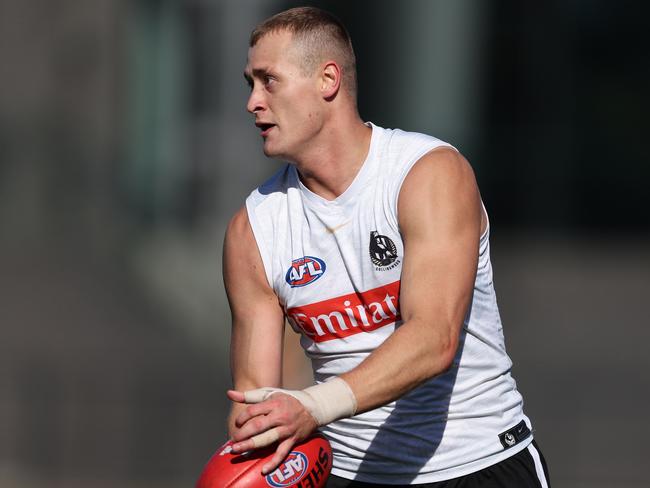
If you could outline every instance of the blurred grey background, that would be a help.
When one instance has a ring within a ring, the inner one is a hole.
[[[358,52],[361,116],[379,125],[431,133],[456,145],[473,163],[491,219],[495,279],[514,371],[549,466],[554,487],[640,488],[650,486],[647,462],[650,427],[645,414],[650,393],[647,304],[650,299],[649,110],[648,3],[596,0],[534,3],[509,0],[305,1],[213,0],[1,0],[0,19],[0,487],[131,488],[192,486],[208,456],[225,440],[224,419],[227,411],[229,319],[221,278],[221,246],[225,223],[249,192],[280,164],[263,158],[258,133],[244,108],[248,90],[242,77],[249,31],[263,18],[287,7],[310,3],[330,10],[347,23]]]

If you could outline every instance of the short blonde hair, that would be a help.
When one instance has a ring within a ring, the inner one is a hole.
[[[293,34],[293,40],[300,46],[300,66],[305,74],[312,74],[323,60],[330,57],[339,63],[342,73],[342,85],[355,101],[357,90],[356,67],[356,60],[349,33],[341,21],[333,15],[320,9],[312,7],[297,7],[279,13],[265,20],[256,27],[251,34],[249,43],[250,47],[255,46],[260,39],[269,34],[281,31],[287,31]]]

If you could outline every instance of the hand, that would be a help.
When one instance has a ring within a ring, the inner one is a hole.
[[[318,426],[316,421],[302,403],[292,396],[282,393],[275,393],[267,399],[260,402],[246,401],[244,393],[239,391],[230,390],[226,393],[233,402],[250,404],[235,419],[235,429],[232,435],[233,443],[233,452],[239,453],[266,446],[279,440],[274,456],[262,468],[262,474],[267,474],[276,469],[288,454],[293,446],[310,435]]]

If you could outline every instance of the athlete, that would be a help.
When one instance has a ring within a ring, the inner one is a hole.
[[[355,57],[346,27],[328,13],[308,7],[283,11],[260,24],[252,33],[244,75],[251,89],[247,107],[260,131],[265,156],[286,160],[289,164],[252,193],[228,225],[224,250],[224,279],[232,314],[231,366],[235,388],[227,393],[233,404],[228,427],[237,453],[278,442],[274,457],[262,468],[265,474],[275,469],[296,443],[319,428],[331,442],[335,456],[329,487],[387,486],[549,487],[544,461],[533,440],[531,423],[522,410],[523,401],[510,374],[511,362],[506,353],[492,281],[488,236],[489,224],[470,165],[456,149],[441,140],[421,134],[385,129],[361,120],[356,103]],[[301,335],[301,344],[312,363],[316,384],[298,392],[281,389],[282,342],[285,320]]]

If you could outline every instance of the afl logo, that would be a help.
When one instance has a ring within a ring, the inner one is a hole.
[[[378,267],[385,267],[394,263],[398,259],[397,249],[393,241],[388,237],[380,234],[376,231],[371,231],[370,235],[369,254],[374,265]]]
[[[297,451],[292,451],[278,468],[270,474],[266,476],[266,481],[268,485],[275,488],[288,487],[300,482],[307,471],[308,465],[308,459],[304,453]]]
[[[306,256],[292,261],[291,267],[287,271],[285,278],[285,280],[292,288],[305,286],[319,279],[326,272],[326,265],[324,261],[318,258],[310,256]]]

